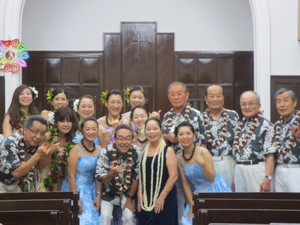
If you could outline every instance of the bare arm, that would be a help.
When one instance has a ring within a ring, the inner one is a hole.
[[[166,157],[166,165],[168,170],[169,176],[169,177],[164,187],[156,201],[154,211],[157,213],[161,212],[163,210],[164,204],[165,199],[169,193],[172,189],[178,177],[177,166],[177,158],[175,152],[173,148],[169,147],[167,150]]]
[[[275,161],[274,154],[270,154],[266,155],[266,176],[272,176],[274,171],[275,165]],[[265,177],[261,184],[261,191],[265,192],[269,192],[271,189],[271,180]]]
[[[4,119],[3,124],[3,134],[5,138],[12,135],[13,131],[13,128],[10,123],[9,124],[11,118],[10,115],[7,114]]]
[[[207,149],[206,148],[202,148],[201,150],[199,149],[197,154],[196,155],[196,162],[201,166],[205,177],[211,182],[213,182],[215,179],[215,173],[214,169],[213,160],[211,155]]]
[[[184,190],[185,195],[190,206],[192,209],[193,203],[193,197],[191,189],[187,179],[183,171],[182,165],[181,164],[178,159],[178,168],[179,172],[182,182]]]
[[[71,149],[70,154],[68,160],[68,178],[70,189],[70,191],[77,191],[76,183],[75,179],[76,171],[77,173],[77,168],[79,157],[79,152],[77,146],[75,146]]]

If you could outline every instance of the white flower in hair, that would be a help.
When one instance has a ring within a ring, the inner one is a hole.
[[[54,125],[55,123],[54,116],[54,112],[51,111],[50,113],[49,111],[48,118],[49,123]]]
[[[31,89],[35,96],[34,95],[34,99],[37,99],[38,97],[38,92],[35,87],[33,87],[29,86],[30,90]]]
[[[79,101],[79,99],[76,99],[73,103],[73,109],[76,113],[78,111]]]

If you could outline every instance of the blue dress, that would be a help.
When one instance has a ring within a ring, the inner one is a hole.
[[[96,186],[95,173],[100,150],[99,146],[96,147],[96,151],[98,152],[98,156],[85,156],[82,151],[82,150],[78,144],[77,146],[80,152],[80,159],[78,160],[77,171],[75,177],[77,190],[79,193],[79,197],[82,204],[82,213],[79,217],[80,221],[80,225],[99,225],[99,212],[96,211],[96,208],[93,203],[96,198]],[[66,191],[66,192],[70,191],[68,180],[64,178],[62,185],[62,191]]]
[[[231,192],[231,189],[223,178],[216,174],[214,182],[210,182],[204,175],[203,171],[200,165],[196,163],[187,164],[183,164],[182,154],[179,157],[181,163],[183,167],[183,171],[185,175],[189,182],[191,189],[192,192]],[[190,208],[189,204],[187,204],[181,221],[183,225],[191,225],[193,224],[192,219],[187,220],[186,217],[187,213],[189,212]]]

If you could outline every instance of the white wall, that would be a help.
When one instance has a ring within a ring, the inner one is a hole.
[[[175,49],[181,51],[193,51],[197,50],[202,51],[224,51],[253,50],[253,40],[252,19],[251,12],[248,0],[143,0],[38,0],[28,0],[25,5],[23,15],[22,34],[23,42],[27,44],[29,50],[103,50],[103,32],[120,32],[120,21],[156,21],[158,25],[158,32],[175,32]]]
[[[298,33],[298,0],[268,0],[271,22],[271,75],[300,75],[300,42],[297,37]]]

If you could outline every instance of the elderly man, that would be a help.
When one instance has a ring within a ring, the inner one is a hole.
[[[165,114],[162,123],[163,134],[166,142],[169,144],[173,145],[176,152],[181,151],[181,148],[176,139],[174,133],[175,127],[183,121],[187,121],[192,124],[196,132],[195,144],[198,145],[204,144],[204,131],[203,120],[201,114],[198,110],[191,107],[188,103],[189,93],[185,84],[178,81],[174,81],[169,85],[168,90],[168,98],[173,108]],[[185,202],[184,194],[182,184],[180,176],[176,183],[177,192],[178,214],[178,224],[181,224],[181,218],[183,214]]]
[[[296,111],[297,101],[297,97],[293,91],[285,88],[282,88],[275,92],[275,101],[277,110],[280,115],[280,119],[275,123],[275,146],[277,157],[276,156],[277,164],[274,182],[275,184],[275,192],[300,192],[300,150],[300,112]]]
[[[215,84],[208,86],[205,92],[205,98],[206,104],[208,108],[202,114],[204,122],[205,132],[205,137],[208,149],[213,157],[215,169],[218,174],[224,178],[228,183],[230,185],[232,181],[235,163],[232,153],[232,146],[234,138],[234,131],[238,121],[239,117],[235,111],[224,108],[224,95],[222,86]]]
[[[45,139],[45,134],[47,130],[47,121],[43,117],[35,115],[28,118],[25,123],[24,130],[24,136],[17,134],[8,137],[1,143],[0,148],[0,192],[25,192],[34,191],[34,175],[37,169],[37,163],[45,156],[49,153],[50,149],[46,147],[43,143]]]
[[[134,212],[135,208],[134,201],[138,185],[138,181],[139,159],[138,154],[139,148],[131,143],[133,143],[133,133],[131,128],[125,124],[121,124],[116,129],[114,135],[114,144],[111,144],[102,149],[98,162],[96,172],[96,178],[103,183],[103,194],[101,204],[101,209],[100,224],[105,225],[111,225],[111,221],[113,220],[113,209],[119,206],[122,208],[122,225],[130,225],[135,224]]]
[[[274,154],[275,150],[272,141],[274,132],[272,123],[265,119],[260,113],[260,98],[258,94],[252,91],[245,91],[240,98],[240,104],[243,117],[241,121],[239,122],[235,132],[235,136],[233,146],[233,151],[236,161],[234,176],[235,190],[238,192],[248,192],[271,191],[271,182],[274,169]]]
[[[201,114],[198,110],[191,107],[188,103],[189,93],[185,84],[178,81],[174,81],[169,85],[168,90],[168,98],[173,108],[165,114],[162,123],[162,127],[164,135],[165,141],[170,144],[174,145],[174,148],[176,152],[181,149],[178,143],[176,139],[175,140],[174,131],[176,126],[183,121],[189,121],[193,125],[196,132],[196,137],[195,144],[199,145],[203,144],[204,138],[204,131],[203,120]]]

